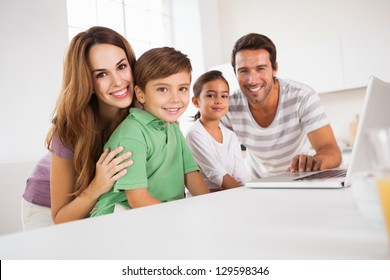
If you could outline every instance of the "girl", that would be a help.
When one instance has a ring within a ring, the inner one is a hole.
[[[192,101],[195,107],[199,108],[199,112],[195,116],[195,122],[188,132],[186,139],[189,146],[201,170],[201,173],[207,185],[212,192],[236,187],[244,185],[246,181],[251,179],[241,155],[240,145],[236,136],[233,132],[225,128],[220,122],[221,119],[229,109],[229,87],[228,83],[220,71],[209,71],[200,76],[195,82],[193,88],[194,95]]]

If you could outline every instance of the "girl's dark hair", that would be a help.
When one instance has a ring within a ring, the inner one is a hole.
[[[216,70],[212,70],[207,72],[198,77],[193,86],[193,94],[195,98],[199,98],[202,91],[204,85],[209,82],[214,81],[219,79],[224,81],[227,85],[229,89],[229,84],[228,82],[223,75],[221,71]],[[194,120],[196,120],[200,118],[200,111],[199,111],[193,116]]]

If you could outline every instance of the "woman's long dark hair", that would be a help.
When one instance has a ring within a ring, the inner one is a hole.
[[[96,26],[76,35],[69,44],[64,62],[62,89],[55,110],[51,128],[47,136],[46,142],[49,150],[54,133],[57,133],[63,144],[70,148],[74,153],[73,165],[76,172],[75,196],[85,190],[95,175],[95,166],[103,150],[103,146],[113,131],[122,120],[127,116],[129,108],[121,109],[117,116],[108,127],[102,127],[98,119],[98,107],[96,95],[93,92],[93,83],[88,63],[88,57],[91,47],[97,44],[109,44],[114,45],[124,50],[131,68],[133,72],[136,59],[133,49],[125,38],[115,31],[104,27]]]

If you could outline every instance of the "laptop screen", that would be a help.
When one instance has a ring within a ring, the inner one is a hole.
[[[371,76],[368,84],[360,119],[352,152],[351,159],[348,169],[345,185],[349,187],[352,174],[359,172],[363,172],[370,171],[368,156],[367,141],[365,134],[368,130],[377,128],[390,127],[390,84],[383,81],[374,76]]]

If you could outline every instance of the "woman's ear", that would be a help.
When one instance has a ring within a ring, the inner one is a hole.
[[[198,99],[193,96],[192,98],[192,102],[195,107],[197,108],[201,107],[199,105],[199,103]]]
[[[145,102],[145,95],[144,93],[139,86],[136,85],[134,88],[135,93],[138,100],[141,104],[144,104]]]

